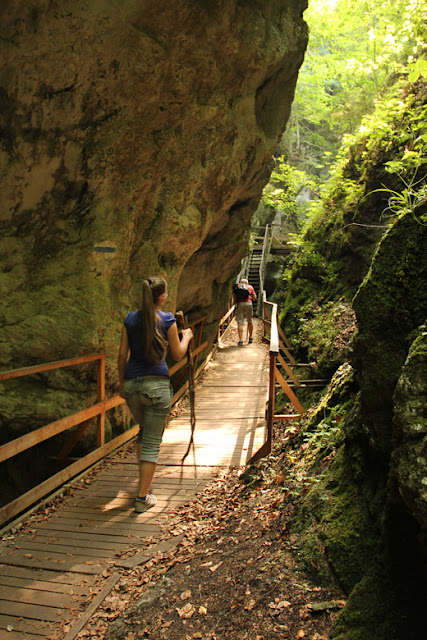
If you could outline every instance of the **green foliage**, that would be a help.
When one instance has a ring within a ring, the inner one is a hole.
[[[290,120],[282,145],[288,162],[318,175],[325,175],[341,144],[344,135],[354,133],[364,116],[372,111],[376,101],[397,76],[409,74],[409,81],[414,82],[425,75],[427,62],[420,55],[425,45],[425,6],[423,0],[360,0],[313,0],[304,15],[310,27],[310,38],[304,64],[300,72]]]
[[[407,79],[411,82],[416,82],[420,77],[427,78],[427,61],[423,57],[419,57],[415,62],[408,64],[408,68],[410,72]]]
[[[351,341],[356,331],[356,324],[355,315],[350,304],[343,299],[329,302],[320,307],[316,302],[310,303],[310,316],[307,312],[301,324],[300,333],[300,345],[307,349],[309,360],[317,362],[317,371],[323,376],[331,376],[343,361],[348,360]]]
[[[418,206],[427,201],[427,186],[423,177],[415,183],[415,173],[408,184],[403,177],[401,179],[405,187],[400,193],[384,187],[376,190],[370,193],[383,192],[388,195],[388,205],[384,212],[389,211],[391,216],[400,217],[408,213],[412,213],[419,224],[427,224],[427,213],[423,213],[417,218],[416,211]],[[414,188],[422,182],[423,184],[418,190]]]
[[[410,87],[399,80],[377,104],[375,112],[365,118],[355,134],[347,136],[329,180],[321,189],[321,198],[312,203],[305,221],[305,226],[296,243],[297,249],[288,259],[283,275],[282,292],[276,296],[279,307],[279,322],[307,359],[317,361],[325,374],[329,374],[345,355],[347,347],[343,350],[330,347],[334,342],[334,317],[336,300],[343,298],[342,305],[350,302],[368,271],[377,246],[387,229],[399,218],[409,212],[422,224],[426,224],[426,171],[427,145],[424,139],[427,135],[427,86],[421,81]]]
[[[298,204],[297,197],[303,188],[308,188],[314,191],[318,188],[316,181],[308,176],[305,172],[297,169],[285,163],[283,155],[276,160],[276,166],[271,175],[270,182],[264,189],[262,199],[264,206],[275,210],[279,210],[290,228],[298,231],[300,227],[300,221],[305,213],[305,207]]]

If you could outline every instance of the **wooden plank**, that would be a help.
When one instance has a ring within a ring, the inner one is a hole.
[[[279,337],[278,333],[277,310],[277,304],[273,304],[271,312],[271,316],[270,339],[270,349],[269,347],[270,354],[275,354],[276,356],[279,352]]]
[[[91,575],[79,576],[75,574],[64,572],[58,573],[54,571],[36,569],[20,567],[12,567],[4,564],[0,569],[1,574],[5,576],[11,576],[20,578],[31,581],[45,581],[54,584],[62,585],[75,588],[75,586],[83,583],[87,585],[86,589],[94,583],[95,578]]]
[[[138,514],[135,518],[135,524],[131,524],[127,526],[126,532],[123,532],[123,527],[108,526],[107,536],[116,535],[119,537],[125,537],[132,538],[132,532],[136,536],[145,532],[149,535],[154,535],[160,530],[160,526],[156,523],[138,522],[138,517],[145,515],[146,514]],[[64,520],[63,522],[58,522],[53,525],[46,525],[45,530],[59,531],[63,530],[70,531],[82,531],[88,533],[95,532],[99,534],[103,534],[101,528],[95,525],[93,526],[89,526],[82,523],[82,526],[74,526]],[[31,566],[29,563],[20,566]],[[2,562],[1,557],[0,562]]]
[[[30,552],[36,552],[40,554],[49,554],[53,559],[57,555],[70,557],[74,559],[78,557],[80,562],[88,560],[107,558],[111,557],[111,550],[101,549],[95,547],[91,548],[82,545],[76,546],[50,542],[49,540],[43,541],[39,539],[35,541],[31,540],[21,540],[18,549]]]
[[[92,617],[96,610],[120,578],[120,574],[117,572],[111,576],[98,595],[94,599],[83,615],[81,615],[76,624],[72,628],[63,638],[63,640],[73,640],[82,629],[90,618]]]
[[[0,615],[0,636],[1,640],[9,640],[10,636],[9,634],[14,633],[17,640],[40,640],[45,637],[52,635],[52,625],[47,622],[37,621],[31,621],[7,615]],[[7,631],[8,627],[12,627],[13,631],[11,632]]]
[[[98,361],[97,374],[97,399],[98,403],[104,402],[105,398],[105,357]],[[97,447],[102,447],[105,443],[105,411],[102,411],[97,417]]]
[[[49,581],[31,580],[27,578],[11,576],[0,574],[0,585],[8,587],[13,587],[23,589],[27,589],[30,584],[32,589],[38,591],[44,591],[56,594],[81,595],[86,596],[88,588],[75,585],[62,584]]]
[[[291,349],[291,345],[286,335],[278,323],[278,328],[279,334],[285,344],[289,351]]]
[[[161,542],[143,551],[123,560],[120,560],[115,563],[118,566],[125,568],[133,568],[141,564],[154,557],[158,554],[163,553],[177,547],[184,538],[184,533]]]
[[[33,605],[26,603],[23,604],[0,600],[0,614],[20,617],[33,620],[53,622],[63,622],[71,619],[71,613],[67,610],[61,609],[54,606],[45,606]]]
[[[0,447],[0,463],[33,446],[42,442],[66,430],[94,417],[103,412],[125,402],[123,398],[116,396],[106,401],[100,402],[90,407],[60,419],[13,440],[1,446]]]
[[[27,587],[5,586],[0,586],[0,600],[25,604],[32,604],[42,606],[52,606],[58,608],[72,609],[76,607],[75,599],[72,599],[69,595],[58,593],[48,593]]]
[[[280,372],[279,372],[276,367],[275,372],[275,377],[286,394],[291,402],[300,414],[304,414],[304,409],[296,396],[290,388],[286,381],[284,379]]]
[[[286,347],[282,341],[280,339],[279,342],[280,349],[286,356],[291,363],[292,365],[296,365],[296,360],[294,357]]]
[[[71,452],[75,445],[81,438],[87,430],[91,423],[92,417],[79,425],[71,434],[68,440],[63,446],[57,456],[57,460],[61,460],[67,457]]]
[[[277,357],[280,363],[286,371],[288,375],[297,387],[301,385],[301,383],[291,368],[286,362],[283,358],[280,353],[279,353]]]
[[[14,631],[13,629],[13,625],[8,625],[10,630],[2,631],[0,627],[0,640],[40,640],[41,636],[26,632]]]
[[[110,541],[107,536],[102,536],[94,534],[79,535],[78,532],[66,532],[66,531],[61,534],[60,538],[63,544],[72,548],[76,547],[84,549],[90,549],[94,548],[99,549],[113,551],[125,550],[130,543],[127,541],[119,542],[116,537],[112,537]],[[52,543],[57,543],[59,536],[57,538],[53,536],[51,532],[39,529],[35,535],[31,537],[42,544],[49,542]],[[77,512],[73,512],[75,517],[83,512],[79,511]],[[0,576],[0,584],[2,583]]]
[[[0,555],[0,563],[9,565],[43,569],[49,569],[55,571],[62,571],[93,575],[99,575],[104,569],[106,565],[94,564],[90,565],[88,564],[76,563],[69,559],[62,559],[55,562],[55,561],[45,557],[36,557],[28,558],[23,552],[17,552],[10,556],[4,555]]]
[[[0,372],[0,381],[3,380],[15,378],[54,369],[85,363],[97,360],[103,357],[105,358],[107,354],[104,353],[100,354],[96,354],[85,356],[46,363]]]

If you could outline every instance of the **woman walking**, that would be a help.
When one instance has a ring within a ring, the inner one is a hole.
[[[167,365],[165,359],[168,347],[173,358],[177,361],[184,357],[193,334],[191,329],[183,329],[180,341],[176,321],[173,314],[161,310],[167,298],[167,283],[162,277],[154,277],[143,281],[142,290],[142,306],[140,310],[129,312],[124,321],[118,359],[119,385],[119,393],[125,399],[133,416],[140,426],[137,444],[137,458],[139,462],[139,491],[135,503],[135,511],[142,512],[157,504],[157,497],[148,491],[155,471],[167,416],[170,410],[172,393]]]

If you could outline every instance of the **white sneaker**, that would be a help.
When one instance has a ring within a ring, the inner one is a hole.
[[[139,497],[135,500],[134,510],[139,513],[143,512],[152,507],[156,505],[157,499],[154,494],[147,493],[146,497],[143,499]]]

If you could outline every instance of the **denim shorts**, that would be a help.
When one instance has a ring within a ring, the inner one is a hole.
[[[171,408],[172,389],[169,378],[157,376],[148,376],[124,380],[122,396],[126,399],[127,404],[134,418],[140,427],[138,441],[141,445],[141,461],[157,462],[167,416]]]

